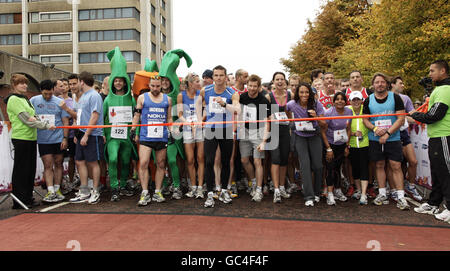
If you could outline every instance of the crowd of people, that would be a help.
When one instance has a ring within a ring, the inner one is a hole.
[[[164,202],[168,196],[176,200],[186,197],[205,199],[204,208],[214,207],[216,199],[228,205],[242,193],[249,193],[252,201],[260,202],[273,191],[273,203],[280,203],[301,190],[306,207],[313,207],[322,200],[331,206],[354,198],[362,205],[368,205],[370,197],[375,205],[388,204],[391,197],[401,211],[411,209],[405,194],[422,203],[422,197],[415,186],[417,161],[409,136],[409,125],[419,120],[430,125],[449,117],[447,92],[439,102],[439,116],[416,112],[422,102],[413,102],[404,92],[405,87],[401,76],[389,77],[382,73],[376,73],[372,78],[370,88],[364,88],[361,72],[352,71],[347,79],[336,79],[333,73],[314,69],[311,75],[311,84],[304,82],[296,74],[287,78],[283,72],[275,72],[270,83],[262,83],[261,78],[242,69],[231,75],[220,65],[199,75],[190,72],[181,82],[179,94],[173,95],[173,81],[157,74],[150,78],[148,88],[141,90],[140,95],[133,98],[130,79],[126,73],[114,72],[104,80],[101,89],[96,90],[93,74],[85,72],[54,81],[45,80],[40,83],[41,94],[30,99],[25,96],[28,80],[22,75],[16,74],[11,77],[12,94],[7,98],[7,112],[12,125],[12,140],[14,147],[13,193],[28,206],[34,205],[32,196],[37,149],[44,165],[44,177],[48,192],[42,201],[57,202],[65,199],[63,188],[63,157],[69,158],[68,183],[74,183],[78,176],[80,183],[78,190],[69,202],[97,204],[109,181],[112,202],[120,201],[120,197],[134,195],[133,178],[141,189],[138,205],[145,206],[152,202]],[[443,180],[433,172],[433,192],[430,201],[415,208],[415,212],[435,214],[444,198],[450,201],[448,173]],[[437,86],[448,85],[448,64],[444,61],[436,61],[431,65],[430,76]],[[440,137],[449,137],[448,123],[431,130]],[[440,214],[442,219],[450,221],[450,213],[446,209]],[[103,125],[117,125],[109,128],[95,128]],[[368,118],[356,118],[360,115],[373,115]],[[438,178],[440,186],[434,188]],[[13,208],[21,208],[15,202]]]

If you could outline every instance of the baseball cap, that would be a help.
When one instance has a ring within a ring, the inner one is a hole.
[[[213,71],[208,69],[204,71],[202,75],[202,78],[206,78],[204,77],[211,78],[212,80],[213,76]]]
[[[356,98],[360,98],[358,99],[363,100],[363,97],[361,92],[357,91],[354,91],[350,93],[349,100],[351,101]]]

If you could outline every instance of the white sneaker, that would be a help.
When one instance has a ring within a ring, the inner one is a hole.
[[[334,197],[335,196],[331,193],[329,193],[327,199],[327,205],[332,206],[334,205],[335,207],[336,203]]]
[[[91,195],[89,194],[84,195],[78,192],[76,195],[76,197],[69,200],[70,203],[82,203],[87,202],[90,198]]]
[[[420,207],[414,208],[414,210],[415,212],[423,214],[436,215],[439,210],[440,209],[436,206],[429,205],[428,203],[424,203],[419,206]]]
[[[435,218],[442,221],[449,222],[450,222],[450,211],[447,209],[444,210],[444,211],[439,214],[435,214]]]
[[[203,188],[201,187],[197,187],[197,189],[195,193],[195,198],[197,199],[201,198],[202,200],[204,197]]]
[[[320,197],[319,196],[315,196],[314,202],[319,203],[320,201]]]
[[[360,199],[359,200],[359,204],[362,205],[366,205],[368,204],[368,200],[366,195],[361,195]]]
[[[274,203],[281,203],[281,196],[279,192],[274,192],[273,204]]]
[[[380,206],[384,204],[385,205],[389,204],[389,200],[387,196],[380,194],[379,193],[375,199],[374,199],[373,203],[378,206]]]
[[[280,193],[281,197],[285,199],[288,199],[292,196],[288,193],[287,193],[285,189],[281,189],[280,187]]]
[[[410,208],[409,204],[408,203],[404,197],[402,198],[398,198],[396,207],[402,210],[409,210]]]
[[[189,198],[193,198],[195,196],[196,190],[196,189],[191,186],[189,188],[189,192],[188,192],[184,195]]]
[[[228,192],[229,191],[223,191],[220,193],[219,200],[226,204],[228,204],[232,202],[232,200]]]
[[[309,200],[305,202],[305,206],[309,207],[313,207],[314,205],[314,201],[313,200]]]
[[[362,192],[358,190],[352,195],[352,197],[350,198],[358,200],[361,198]]]
[[[91,192],[91,196],[88,201],[89,204],[95,204],[99,203],[100,199],[100,193],[98,191],[94,190],[92,194]]]
[[[336,189],[335,188],[334,195],[336,198],[337,199],[342,202],[344,202],[348,200],[348,199],[343,193],[341,190],[342,189]]]
[[[207,199],[204,204],[204,207],[207,208],[213,208],[215,203],[214,200],[213,195],[212,193],[208,193],[208,195]]]
[[[140,199],[137,205],[140,206],[147,206],[151,201],[150,193],[149,195],[148,193],[144,195],[145,194],[141,193]]]
[[[252,201],[259,202],[261,202],[263,198],[263,193],[260,191],[255,191],[254,196],[253,195]]]

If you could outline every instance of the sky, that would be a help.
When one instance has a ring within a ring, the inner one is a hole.
[[[319,11],[322,0],[187,0],[173,0],[173,49],[182,49],[193,59],[193,65],[187,69],[186,62],[182,60],[177,71],[178,76],[184,76],[189,72],[194,72],[201,75],[205,69],[212,69],[219,64],[227,68],[227,73],[234,73],[241,68],[246,70],[251,74],[257,74],[266,82],[270,81],[274,72],[279,71],[285,71],[283,66],[280,62],[281,58],[288,58],[290,49],[294,46],[306,31],[308,19],[313,21]]]

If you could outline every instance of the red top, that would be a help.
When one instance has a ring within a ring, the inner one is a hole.
[[[230,87],[240,95],[248,91],[246,87],[245,86],[244,91],[241,91],[237,89],[233,86],[234,87]]]
[[[328,109],[332,107],[333,105],[333,99],[334,93],[332,96],[326,95],[323,91],[319,91],[319,102],[323,105],[324,109]]]
[[[368,93],[367,92],[366,88],[363,87],[361,93],[363,97],[363,101],[369,97]],[[350,102],[350,94],[352,91],[349,87],[346,91],[347,103],[349,106]]]

